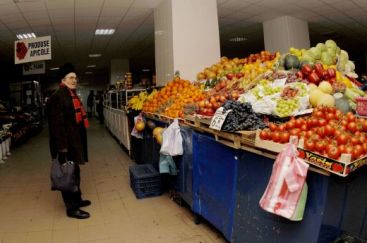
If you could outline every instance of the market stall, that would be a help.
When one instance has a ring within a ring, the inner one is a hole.
[[[189,131],[190,142],[183,141],[184,152],[178,160],[180,186],[177,187],[193,211],[214,225],[230,242],[331,242],[344,233],[361,238],[367,238],[367,206],[362,195],[365,189],[367,154],[366,140],[367,126],[365,103],[366,95],[361,89],[347,52],[339,48],[334,41],[329,40],[307,50],[291,48],[289,53],[283,55],[279,53],[271,54],[265,51],[242,58],[229,59],[224,57],[217,63],[199,73],[197,82],[189,82],[177,76],[159,91],[147,98],[142,106],[145,122],[149,128],[139,131],[144,135],[141,153],[147,155],[141,162],[158,164],[160,155],[159,149],[165,129],[175,118],[179,119],[181,131]],[[273,205],[271,211],[262,204],[263,197],[273,185],[273,196],[284,201]],[[288,208],[286,213],[279,213],[279,206]],[[286,207],[289,194],[291,199],[292,207]],[[154,126],[148,125],[148,121],[155,121]],[[185,156],[185,162],[180,161]]]

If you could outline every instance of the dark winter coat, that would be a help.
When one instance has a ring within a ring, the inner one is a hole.
[[[47,104],[49,132],[49,138],[50,150],[52,158],[56,158],[59,151],[67,150],[67,159],[80,164],[88,161],[87,148],[87,138],[86,129],[81,121],[80,125],[76,123],[75,110],[72,102],[72,98],[66,87],[60,87],[49,99]]]

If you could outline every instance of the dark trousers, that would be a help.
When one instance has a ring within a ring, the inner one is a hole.
[[[76,184],[78,185],[78,189],[80,189],[76,192],[67,192],[61,191],[62,195],[67,211],[71,212],[76,210],[79,209],[79,203],[80,203],[82,199],[81,199],[80,180],[80,168],[78,164],[75,164],[75,172]]]

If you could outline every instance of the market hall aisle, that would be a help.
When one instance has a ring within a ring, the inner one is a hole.
[[[129,186],[128,166],[134,163],[104,127],[92,121],[91,126],[88,130],[89,163],[81,166],[81,186],[84,199],[92,200],[92,205],[83,209],[91,213],[90,219],[79,220],[67,217],[60,193],[51,191],[49,178],[50,160],[48,146],[48,136],[47,127],[37,136],[30,139],[18,148],[14,148],[10,157],[5,164],[0,164],[0,243],[76,243],[81,242],[90,243],[155,242],[176,242],[199,243],[226,242],[215,230],[204,223],[195,226],[192,213],[188,209],[181,207],[169,199],[166,194],[158,197],[137,200]]]

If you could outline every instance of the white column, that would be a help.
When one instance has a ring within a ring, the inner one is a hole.
[[[309,48],[310,44],[308,24],[307,22],[290,16],[281,16],[281,17],[263,22],[263,29],[264,35],[265,49],[271,52],[279,51],[282,53],[288,52],[290,47],[301,48]]]
[[[198,72],[208,66],[219,61],[220,57],[220,46],[217,7],[217,0],[184,0],[165,0],[154,10],[155,30],[155,52],[157,85],[163,85],[173,78],[175,71],[180,71],[181,77],[190,80],[195,80]]]
[[[110,62],[110,83],[111,85],[115,85],[117,81],[123,81],[125,73],[129,72],[129,60],[127,59],[112,59]]]

